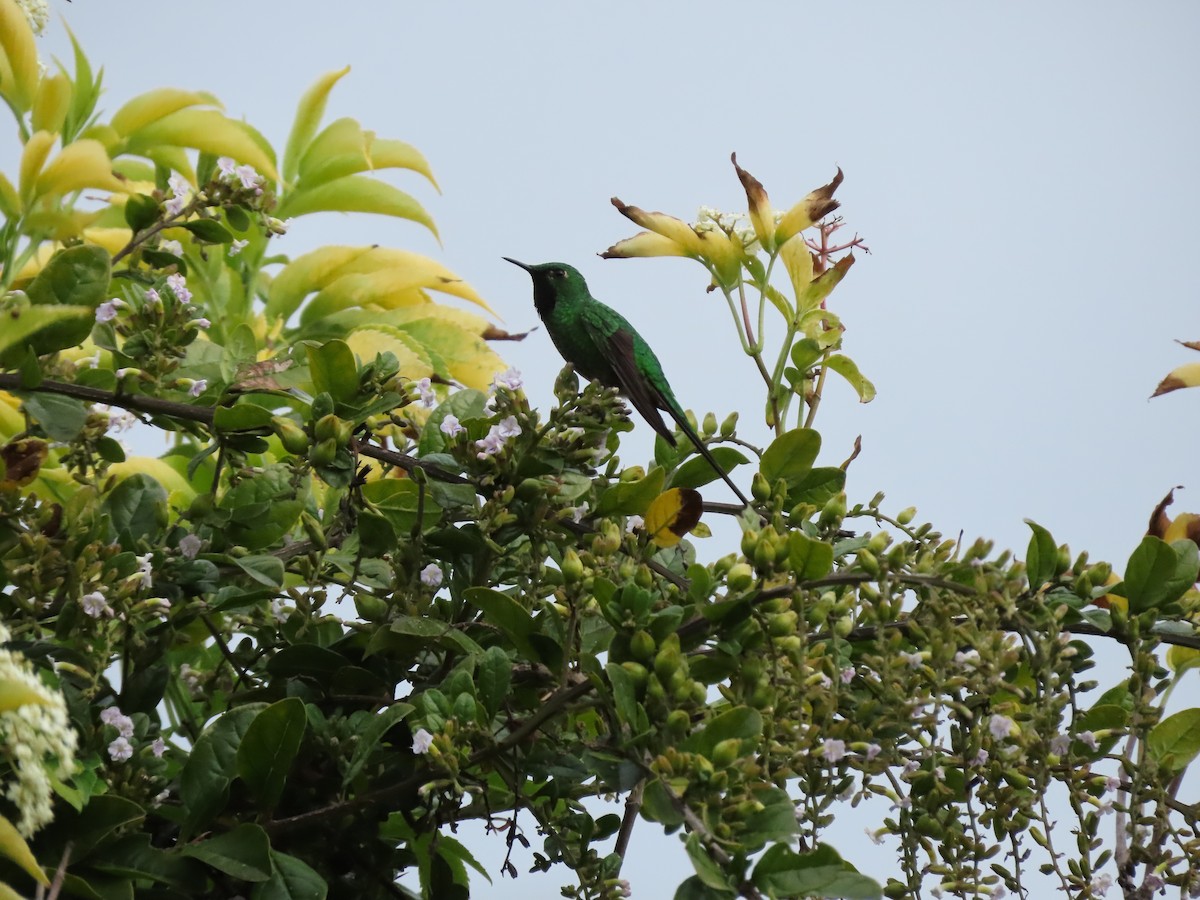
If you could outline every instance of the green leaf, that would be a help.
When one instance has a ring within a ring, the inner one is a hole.
[[[1130,612],[1136,614],[1151,609],[1157,609],[1178,599],[1195,582],[1195,544],[1188,559],[1182,566],[1180,555],[1173,546],[1152,535],[1146,535],[1131,556],[1126,567],[1123,588],[1120,593],[1128,598]]]
[[[781,477],[790,486],[800,483],[803,478],[808,475],[820,450],[821,440],[819,433],[813,429],[799,428],[787,432],[777,438],[768,446],[761,459],[760,472],[772,486]]]
[[[178,890],[192,886],[203,880],[204,870],[199,864],[182,855],[151,846],[151,836],[147,832],[127,834],[106,848],[102,858],[94,862],[93,866],[101,872],[141,880],[151,880],[170,885]]]
[[[235,557],[231,560],[257,583],[273,588],[279,588],[283,586],[285,570],[282,560],[274,556],[264,554],[241,557]]]
[[[134,549],[140,539],[154,541],[168,520],[166,489],[150,475],[138,473],[126,478],[117,484],[104,500],[103,507],[121,545],[128,550]]]
[[[423,225],[437,237],[438,233],[431,217],[412,196],[379,179],[361,175],[349,175],[306,189],[301,188],[288,194],[281,203],[276,214],[280,218],[292,218],[315,212],[359,212],[374,213],[407,219]]]
[[[762,809],[749,815],[745,820],[742,841],[748,851],[755,852],[767,843],[787,840],[800,829],[796,819],[795,808],[791,799],[783,790],[771,787],[754,793],[754,799],[764,805]]]
[[[755,886],[770,896],[841,898],[845,900],[878,900],[883,896],[881,887],[872,879],[860,874],[830,847],[823,844],[813,851],[799,854],[786,845],[777,844],[766,851],[755,866],[752,879]]]
[[[1044,584],[1054,578],[1057,569],[1058,551],[1057,546],[1050,532],[1031,520],[1025,519],[1026,524],[1034,531],[1026,554],[1026,566],[1030,588],[1036,591]]]
[[[327,392],[338,402],[347,403],[352,401],[357,397],[359,383],[357,362],[349,346],[343,340],[331,340],[318,347],[308,347],[309,368],[316,393]]]
[[[717,471],[703,456],[698,455],[686,461],[671,477],[671,487],[695,489],[722,477],[722,473]],[[739,465],[749,462],[748,458],[736,448],[719,446],[710,449],[711,454],[726,474]]]
[[[230,227],[240,233],[244,233],[249,227],[251,223],[247,212],[240,206],[230,206],[225,209],[226,219]]]
[[[418,521],[418,511],[421,507],[421,485],[409,479],[384,478],[375,480],[363,485],[362,495],[390,524],[397,536],[411,534]],[[437,526],[442,509],[434,500],[431,491],[426,487],[423,508],[423,528],[427,530]]]
[[[1147,738],[1147,745],[1152,755],[1172,773],[1182,772],[1200,753],[1200,708],[1184,709],[1168,717],[1152,728]]]
[[[198,219],[180,223],[180,227],[186,228],[199,242],[213,244],[225,244],[233,242],[233,237],[229,230],[217,221],[209,219]]]
[[[644,478],[631,482],[619,482],[608,487],[601,495],[597,503],[595,511],[595,516],[605,516],[613,514],[642,515],[653,499],[661,493],[665,480],[665,470],[656,467]]]
[[[62,442],[70,442],[78,436],[86,423],[90,408],[80,400],[58,395],[35,393],[21,396],[23,406],[33,419],[38,422],[51,440]]]
[[[93,310],[107,298],[111,272],[111,258],[105,249],[96,245],[83,245],[65,249],[56,254],[26,288],[26,293],[32,303],[37,304],[85,306]]]
[[[507,696],[511,685],[512,663],[505,651],[500,646],[493,646],[488,649],[479,661],[475,679],[478,691],[478,699],[483,705],[489,717],[495,717]]]
[[[136,193],[128,194],[124,209],[124,217],[126,222],[132,230],[136,232],[150,227],[159,217],[159,204],[152,196]]]
[[[803,338],[795,342],[791,350],[791,358],[796,368],[803,374],[812,368],[822,355],[823,350],[815,339]]]
[[[219,406],[214,409],[214,429],[226,434],[234,432],[249,431],[268,427],[274,416],[274,411],[248,401],[242,400],[231,406]]]
[[[314,870],[301,860],[272,849],[271,856],[274,871],[270,879],[266,882],[256,885],[251,893],[251,900],[324,900],[328,891],[328,885]]]
[[[416,709],[411,703],[397,702],[392,704],[379,713],[370,717],[369,723],[360,733],[354,751],[343,778],[344,786],[350,787],[371,757],[384,735]]]
[[[634,733],[640,732],[646,715],[636,700],[636,687],[632,675],[617,663],[609,663],[604,667],[611,687],[614,706],[618,719]]]
[[[710,757],[717,744],[729,739],[736,739],[757,743],[762,734],[763,726],[762,714],[750,707],[740,706],[728,710],[716,716],[702,729],[688,738],[684,744],[686,750]]]
[[[788,502],[793,505],[802,502],[822,506],[832,497],[843,490],[846,482],[846,471],[838,467],[815,467],[795,484],[789,487]]]
[[[694,833],[688,836],[685,844],[686,852],[693,865],[697,876],[704,885],[716,891],[720,897],[733,897],[737,894],[731,882],[731,874],[724,871],[712,858],[709,853],[703,846],[698,835]]]
[[[683,817],[671,799],[665,786],[661,779],[656,778],[647,782],[643,797],[642,813],[648,819],[668,827],[677,826],[683,823]]]
[[[860,402],[867,403],[874,399],[876,390],[872,382],[863,376],[856,365],[850,358],[840,354],[832,354],[824,361],[828,368],[842,376],[858,394]]]
[[[0,331],[0,364],[11,367],[16,366],[26,345],[37,356],[80,345],[90,334],[95,322],[95,308],[78,305],[46,306],[26,306],[22,308],[13,304],[0,304],[0,312],[4,317],[4,327]]]
[[[221,498],[219,508],[230,512],[230,522],[223,534],[231,544],[244,546],[253,551],[271,546],[292,528],[299,518],[308,494],[308,481],[296,487],[291,483],[292,471],[287,465],[277,464],[264,467],[255,477],[242,480]]]
[[[306,728],[307,718],[303,701],[294,696],[275,703],[260,712],[249,725],[237,749],[236,760],[237,775],[245,782],[266,808],[273,809],[282,795],[288,773],[300,747]]]
[[[236,826],[233,830],[205,840],[199,843],[185,845],[181,851],[183,855],[199,860],[219,871],[243,881],[258,882],[269,880],[272,872],[269,838],[264,830],[256,824],[244,823]]]
[[[427,618],[421,618],[410,616],[403,616],[394,620],[388,630],[393,634],[434,640],[443,645],[448,646],[473,656],[482,655],[483,648],[457,628],[452,627],[446,623]]]
[[[193,747],[180,775],[180,795],[186,815],[184,830],[185,835],[193,834],[211,821],[225,806],[229,797],[229,787],[237,771],[237,752],[243,736],[260,711],[267,707],[265,703],[250,703],[225,712],[203,732]]]
[[[800,581],[822,578],[831,571],[834,557],[833,546],[809,537],[799,530],[792,530],[788,536],[789,566]]]
[[[736,895],[726,890],[720,890],[709,886],[697,875],[691,875],[681,883],[673,896],[673,900],[725,900]]]
[[[463,593],[464,598],[483,612],[486,620],[503,631],[517,646],[522,653],[537,656],[529,642],[529,636],[536,630],[536,624],[529,612],[513,597],[500,591],[489,588],[476,587],[467,589]]]

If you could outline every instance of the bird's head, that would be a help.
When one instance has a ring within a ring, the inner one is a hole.
[[[547,315],[559,300],[582,299],[589,296],[585,278],[573,267],[561,262],[550,262],[532,265],[507,257],[502,257],[507,261],[525,270],[533,280],[535,305],[540,315]]]

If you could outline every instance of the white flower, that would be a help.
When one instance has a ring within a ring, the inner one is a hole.
[[[883,842],[882,837],[887,833],[885,829],[878,829],[873,831],[868,828],[863,829],[874,845],[881,845]]]
[[[415,383],[420,399],[423,405],[428,408],[432,408],[436,401],[436,396],[432,388],[432,383],[430,377],[423,377]]]
[[[504,372],[496,376],[493,380],[493,387],[504,387],[514,391],[519,390],[523,385],[523,381],[520,371],[511,367]]]
[[[185,663],[179,667],[179,677],[189,688],[194,689],[199,685],[199,676],[192,668],[189,664]]]
[[[106,430],[119,433],[128,430],[138,423],[138,419],[128,411],[124,410],[113,411],[110,407],[96,406],[96,413],[104,413],[110,416]]]
[[[1117,791],[1121,786],[1122,783],[1120,777],[1110,776],[1105,779],[1105,791],[1110,792]]]
[[[173,172],[168,181],[168,185],[171,190],[176,196],[190,194],[191,188],[190,182],[183,176],[177,172]]]
[[[980,767],[986,764],[990,757],[989,751],[981,748],[972,760],[971,765],[976,767]]]
[[[639,515],[631,515],[627,517],[626,524],[626,532],[629,533],[641,528],[644,526],[644,518]]]
[[[202,541],[197,535],[190,533],[179,540],[178,548],[182,556],[187,559],[195,559],[202,546]]]
[[[1050,740],[1050,752],[1055,755],[1060,756],[1064,755],[1069,749],[1071,741],[1069,735],[1057,735]]]
[[[436,588],[441,585],[444,577],[442,569],[434,563],[430,563],[422,569],[419,576],[422,583],[430,587]]]
[[[1111,887],[1113,883],[1113,879],[1110,874],[1104,873],[1093,878],[1091,885],[1092,892],[1104,896]]]
[[[1020,733],[1020,729],[1011,718],[1001,715],[991,715],[988,727],[993,738],[998,741],[1002,740]]]
[[[152,564],[152,552],[136,557],[139,568],[138,577],[140,578],[142,587],[147,588],[152,587],[152,575],[153,571]]]
[[[167,285],[173,292],[177,300],[181,303],[187,303],[191,300],[192,294],[187,287],[186,278],[182,274],[177,273],[167,276],[166,281]]]
[[[1080,733],[1077,737],[1078,740],[1090,749],[1093,750],[1097,749],[1098,743],[1097,739],[1094,733],[1089,730]]]
[[[211,321],[205,317],[198,317],[198,318],[191,320],[187,323],[189,327],[195,327],[201,330],[205,330],[211,327]]]
[[[159,294],[155,289],[151,288],[146,290],[144,295],[146,303],[156,307],[161,305],[162,302]]]
[[[102,710],[99,717],[102,723],[114,727],[122,737],[132,737],[134,730],[133,720],[128,715],[124,715],[118,706],[110,706]]]
[[[974,649],[967,651],[961,651],[957,653],[954,658],[955,664],[962,668],[970,670],[977,668],[981,660],[979,652]]]
[[[189,395],[193,397],[199,397],[207,389],[208,383],[206,379],[199,379],[192,384],[188,391]]]
[[[282,221],[274,217],[267,217],[266,224],[269,232],[273,234],[280,235],[286,234],[291,220]]]
[[[924,662],[924,655],[920,652],[899,652],[899,658],[906,663],[911,668],[918,668],[922,666]]]
[[[826,739],[823,744],[822,748],[823,754],[826,760],[831,763],[836,763],[843,759],[846,753],[845,742],[839,739]]]
[[[854,666],[847,666],[840,671],[840,679],[843,684],[849,684],[853,679],[856,673]]]
[[[235,172],[236,163],[231,157],[220,157],[217,162],[220,173],[221,179],[225,181],[231,181],[236,177]]]
[[[17,6],[26,17],[32,30],[35,35],[41,35],[49,21],[48,5],[46,0],[17,0]]]
[[[457,417],[452,414],[447,414],[440,425],[440,431],[448,436],[452,438],[467,430],[461,425]]]
[[[98,323],[105,323],[114,320],[118,314],[118,310],[126,305],[123,301],[118,298],[114,298],[100,304],[96,309],[95,314],[95,321]]]
[[[186,205],[187,198],[184,196],[178,196],[167,199],[163,205],[168,217],[173,217],[178,216]]]
[[[92,591],[82,596],[81,601],[80,600],[84,613],[93,618],[99,618],[103,615],[112,616],[114,612],[101,591]]]
[[[165,741],[160,737],[155,739],[151,746],[151,749],[154,756],[161,758],[167,748]]]
[[[568,508],[573,522],[580,523],[589,511],[589,504],[586,502],[574,507]]]
[[[228,253],[229,256],[237,256],[248,245],[249,241],[241,239],[234,239],[231,244]]]
[[[521,434],[522,430],[518,424],[515,416],[509,416],[504,419],[496,426],[499,436],[506,440]]]
[[[433,742],[433,735],[424,728],[420,728],[413,736],[412,750],[414,754],[422,755],[428,752],[432,746]]]
[[[160,242],[159,249],[165,252],[169,253],[178,257],[182,257],[183,253],[183,249],[181,243],[175,240],[165,239]]]
[[[236,166],[233,172],[240,181],[243,188],[248,189],[256,188],[263,182],[263,178],[252,166],[246,165]]]
[[[290,614],[289,610],[285,608],[281,599],[275,597],[270,604],[270,611],[272,615],[278,623],[282,623],[286,622]]]
[[[133,753],[133,748],[129,740],[122,736],[117,738],[108,745],[108,752],[113,761],[120,762],[126,761],[132,757]]]

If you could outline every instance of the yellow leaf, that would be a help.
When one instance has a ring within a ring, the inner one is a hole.
[[[98,245],[109,251],[110,255],[114,255],[126,246],[132,238],[132,231],[124,227],[96,227],[94,228],[86,228],[83,232],[83,236],[86,242]]]
[[[1177,674],[1189,668],[1200,668],[1200,649],[1175,645],[1168,648],[1166,659],[1168,667]]]
[[[738,164],[735,153],[730,157],[747,197],[749,216],[756,235],[765,251],[770,252],[775,248],[774,214],[771,208],[767,194],[762,184]]]
[[[775,239],[778,244],[782,244],[826,215],[838,208],[841,203],[831,198],[844,178],[840,167],[831,182],[811,192],[802,200],[796,204],[782,217],[775,230]]]
[[[76,238],[103,214],[104,210],[84,210],[61,206],[49,207],[40,205],[34,208],[28,215],[25,221],[29,230],[44,235],[57,242],[62,242]]]
[[[24,417],[20,410],[20,401],[7,392],[0,391],[0,443],[7,443],[17,434],[26,430],[26,425]]]
[[[46,701],[45,696],[23,681],[16,679],[0,679],[0,713],[12,711],[22,706],[32,704],[44,705]]]
[[[179,146],[163,145],[146,150],[145,157],[163,168],[179,172],[192,186],[196,184],[196,174],[185,149]]]
[[[128,101],[113,116],[110,123],[112,128],[123,137],[127,137],[138,130],[179,110],[195,106],[213,106],[219,109],[223,107],[218,98],[207,92],[197,92],[174,88],[159,88],[142,94]]]
[[[1154,397],[1186,387],[1195,387],[1200,385],[1200,363],[1189,363],[1180,366],[1171,371],[1158,385],[1151,397]]]
[[[413,146],[405,142],[393,139],[376,139],[369,143],[368,150],[372,169],[401,168],[417,172],[425,177],[440,192],[440,188],[425,157]]]
[[[19,114],[30,109],[40,78],[40,69],[34,35],[27,19],[13,0],[0,0],[0,88],[0,94],[6,98]]]
[[[52,132],[40,131],[33,134],[23,149],[19,170],[19,185],[21,197],[28,202],[33,196],[36,178],[40,172],[58,136]],[[0,6],[6,1],[0,0]]]
[[[603,258],[629,258],[675,256],[688,256],[687,251],[680,244],[669,238],[651,231],[643,231],[632,237],[620,241],[599,255]]]
[[[796,234],[779,248],[779,257],[783,261],[793,288],[794,296],[798,299],[803,296],[812,280],[813,274],[813,263],[812,256],[806,244],[802,235]]]
[[[19,866],[40,884],[47,887],[51,881],[42,870],[28,845],[16,828],[6,817],[0,815],[0,852]],[[0,0],[1,6],[8,0]]]
[[[70,105],[72,84],[65,74],[42,76],[32,110],[31,123],[34,131],[60,132]]]
[[[687,255],[701,255],[704,249],[700,235],[688,224],[679,219],[660,212],[650,212],[623,203],[619,198],[613,197],[611,201],[618,211],[636,224],[671,240],[678,244]]]
[[[411,319],[397,326],[407,334],[415,339],[429,354],[439,374],[456,380],[468,387],[486,390],[497,373],[504,370],[506,364],[478,334],[458,326],[446,318],[431,315]],[[444,309],[432,305],[429,309]]]
[[[84,139],[68,144],[43,170],[36,183],[36,194],[40,196],[59,196],[86,188],[95,188],[120,192],[124,190],[124,184],[112,174],[112,163],[104,147],[99,141]]]
[[[265,312],[268,317],[286,320],[293,314],[305,296],[314,291],[320,290],[342,275],[361,270],[342,270],[352,262],[371,255],[376,249],[369,247],[325,246],[300,256],[287,265],[273,280],[268,291],[268,299]]]
[[[178,110],[138,129],[128,136],[126,152],[142,155],[162,144],[188,147],[219,156],[228,156],[240,163],[250,165],[262,175],[277,181],[278,175],[272,162],[256,142],[239,123],[214,110],[187,108]]]
[[[181,508],[189,505],[197,493],[184,476],[163,459],[141,456],[128,457],[122,462],[111,464],[107,472],[119,482],[132,475],[139,474],[147,474],[156,480],[167,490],[170,504]]]
[[[0,900],[25,900],[24,896],[17,892],[6,883],[0,881]]]
[[[0,212],[7,218],[15,218],[19,216],[22,208],[21,201],[16,189],[4,174],[0,172]]]
[[[389,352],[396,356],[400,366],[399,370],[406,378],[417,379],[434,374],[434,369],[428,355],[417,341],[398,328],[387,325],[372,325],[355,329],[346,338],[346,343],[363,363],[372,361],[378,353]]]
[[[422,224],[438,237],[437,228],[429,215],[415,198],[387,183],[371,177],[359,175],[348,175],[308,188],[303,186],[289,193],[280,203],[276,215],[281,218],[295,217],[318,212],[365,212],[402,218]]]
[[[649,506],[644,517],[644,529],[654,543],[661,548],[674,546],[690,531],[697,525],[703,512],[701,495],[697,491],[687,488],[671,488],[654,499]]]
[[[333,122],[311,141],[300,160],[298,167],[299,183],[305,187],[310,187],[347,175],[359,173],[370,168],[367,154],[368,132],[364,132],[359,123],[351,118],[340,118]]]
[[[324,74],[316,82],[300,99],[292,129],[287,142],[283,158],[283,176],[289,184],[294,181],[300,160],[317,130],[324,113],[328,96],[335,83],[350,71],[350,65],[342,69]]]

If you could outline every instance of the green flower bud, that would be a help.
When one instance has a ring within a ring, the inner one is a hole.
[[[752,558],[759,541],[759,532],[751,529],[743,532],[740,547],[742,553],[747,559]]]
[[[706,437],[713,435],[717,429],[717,421],[714,413],[708,412],[703,419],[702,424],[701,434]]]
[[[335,459],[340,446],[336,438],[327,438],[309,449],[308,458],[311,464],[317,467],[330,465]]]
[[[691,721],[690,716],[686,710],[676,709],[671,712],[667,719],[667,729],[674,735],[682,737],[687,734],[690,729]]]
[[[844,493],[839,493],[830,499],[822,509],[818,523],[820,527],[825,528],[836,527],[840,525],[846,514],[846,498]]]
[[[1058,548],[1057,562],[1055,575],[1060,575],[1067,571],[1071,565],[1071,555],[1068,545],[1064,544]]]
[[[864,548],[857,552],[857,561],[860,567],[870,576],[875,577],[879,575],[881,570],[879,562],[876,556],[868,549]]]
[[[771,487],[768,481],[760,472],[756,472],[752,478],[751,491],[753,499],[759,502],[766,502],[771,496]]]
[[[314,432],[315,436],[318,441],[324,441],[337,438],[341,420],[334,413],[329,413],[318,420],[314,427]]]
[[[728,437],[732,435],[736,428],[739,413],[735,412],[725,418],[720,425],[720,434],[724,437]]]
[[[357,593],[354,597],[355,608],[359,617],[365,621],[374,622],[386,621],[389,610],[388,604],[383,600],[368,593]]]
[[[868,543],[867,548],[872,553],[877,555],[883,553],[891,543],[891,535],[886,532],[878,532],[872,536]]]
[[[646,685],[649,677],[649,672],[646,667],[637,662],[631,661],[625,661],[620,664],[622,668],[629,674],[635,686],[639,689]]]
[[[1112,568],[1110,564],[1106,562],[1100,562],[1090,567],[1088,574],[1089,580],[1093,586],[1105,585],[1112,573]]]
[[[637,660],[647,662],[653,659],[657,645],[652,635],[644,630],[638,630],[630,640],[630,653]]]
[[[768,631],[770,635],[776,638],[795,633],[798,620],[798,614],[794,611],[778,613],[770,616],[768,622]]]
[[[323,528],[320,522],[310,513],[306,511],[301,513],[301,522],[306,534],[311,541],[319,547],[323,549],[327,547],[327,539]]]
[[[641,466],[633,466],[623,470],[620,474],[619,481],[625,483],[639,481],[645,477],[645,469]]]
[[[730,568],[727,578],[727,582],[728,588],[732,591],[740,592],[746,590],[752,586],[754,582],[753,570],[749,564],[743,562],[739,562]]]
[[[711,755],[711,761],[716,768],[723,769],[732,765],[741,756],[741,740],[737,738],[730,738],[716,743]]]
[[[574,584],[581,580],[584,574],[584,569],[579,556],[573,548],[568,548],[562,559],[561,568],[565,584]]]
[[[310,444],[309,437],[299,425],[290,419],[280,416],[275,416],[272,420],[272,429],[279,439],[285,450],[294,454],[302,454],[306,452]]]
[[[896,519],[901,525],[906,525],[910,523],[915,516],[916,512],[916,507],[911,506],[902,510],[897,514]]]

